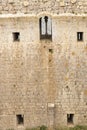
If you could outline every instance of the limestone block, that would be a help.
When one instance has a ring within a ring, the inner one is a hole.
[[[55,106],[55,104],[53,103],[48,103],[48,108],[54,108]]]
[[[14,0],[8,0],[9,5],[10,4],[13,4],[14,2]]]
[[[61,0],[60,3],[61,8],[62,7],[65,6],[64,0]]]
[[[7,7],[5,7],[4,10],[7,11],[10,9]]]
[[[2,10],[2,6],[0,6],[0,10]]]
[[[78,5],[82,5],[82,2],[79,2]]]
[[[85,90],[84,93],[85,96],[87,96],[87,90]]]
[[[72,5],[73,4],[76,3],[77,0],[71,0]]]
[[[28,1],[24,1],[23,4],[26,8],[29,4],[29,2]]]

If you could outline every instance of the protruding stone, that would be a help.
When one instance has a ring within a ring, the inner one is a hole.
[[[29,4],[29,2],[28,1],[24,1],[23,4],[26,8]]]
[[[62,7],[65,6],[64,0],[61,0],[60,3],[61,8]]]
[[[48,108],[54,108],[55,106],[55,104],[53,103],[48,103]]]
[[[76,3],[77,0],[71,0],[72,5],[73,4]]]
[[[8,0],[9,5],[10,4],[13,4],[14,2],[14,0]]]

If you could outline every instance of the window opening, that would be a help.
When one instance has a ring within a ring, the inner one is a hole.
[[[49,52],[52,53],[53,53],[53,49],[49,49]]]
[[[16,115],[17,119],[17,124],[19,125],[23,125],[24,123],[24,115]]]
[[[45,17],[41,17],[39,21],[40,29],[40,39],[52,39],[52,20],[47,16],[43,16]]]
[[[20,33],[18,32],[14,32],[13,35],[13,41],[20,41]]]
[[[72,124],[73,124],[73,122],[74,114],[67,114],[67,123]]]
[[[77,32],[77,41],[83,41],[83,32]]]

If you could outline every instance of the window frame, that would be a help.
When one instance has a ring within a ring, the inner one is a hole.
[[[80,31],[81,32],[77,32],[77,40],[78,42],[82,42],[83,41],[83,37],[84,33]]]
[[[52,18],[51,18],[48,16],[43,16],[39,18],[39,24],[40,36],[40,40],[46,40],[44,39],[48,40],[52,40]],[[45,21],[45,34],[42,34],[42,27],[43,29],[42,22],[43,22],[42,19],[45,18],[44,23]],[[51,20],[50,25],[50,30],[51,34],[46,33],[48,32],[48,24],[47,23],[49,19]]]

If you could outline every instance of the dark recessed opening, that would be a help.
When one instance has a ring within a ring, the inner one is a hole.
[[[86,118],[86,115],[84,115],[84,118]]]
[[[83,32],[77,32],[77,41],[83,41]]]
[[[51,60],[50,58],[49,62],[53,61]]]
[[[67,114],[67,123],[69,124],[73,124],[73,122],[74,114]]]
[[[75,81],[75,85],[77,85],[77,81]]]
[[[53,53],[53,49],[49,49],[49,52],[52,53]]]
[[[39,20],[40,36],[41,41],[42,40],[45,39],[52,40],[52,20],[47,16],[43,16],[45,17],[41,17]]]
[[[18,126],[19,125],[23,125],[24,123],[24,115],[16,115],[17,121]]]
[[[67,89],[70,87],[66,86]]]
[[[13,35],[13,41],[20,41],[20,33],[18,32],[14,32]]]

